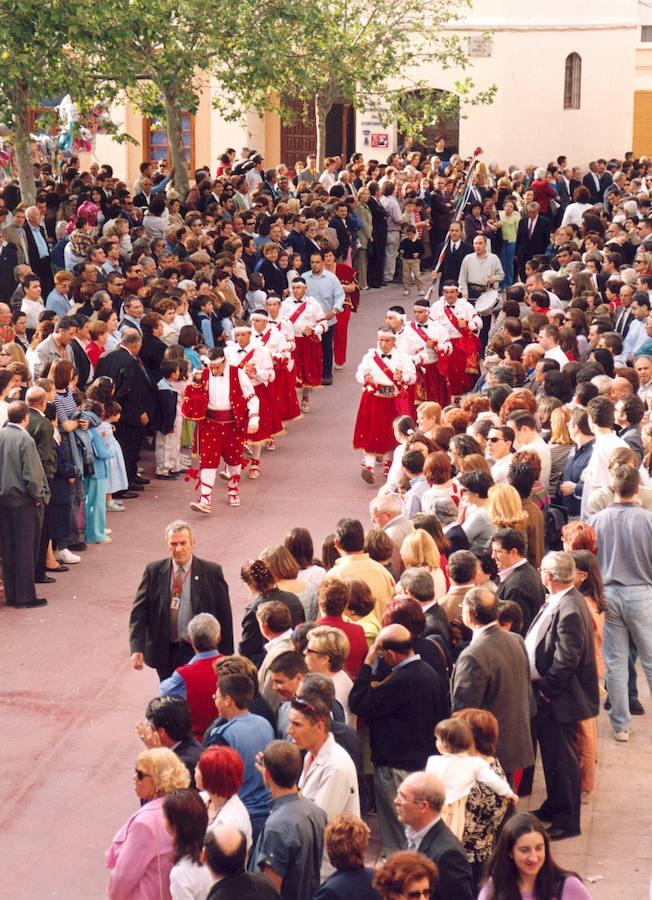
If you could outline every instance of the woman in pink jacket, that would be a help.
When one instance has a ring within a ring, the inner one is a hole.
[[[108,890],[109,900],[170,900],[169,876],[173,865],[173,842],[164,825],[163,800],[166,795],[179,788],[188,787],[190,779],[188,770],[174,752],[166,748],[147,749],[137,757],[134,776],[134,789],[137,796],[144,803],[117,833],[106,855],[107,866],[111,871]]]

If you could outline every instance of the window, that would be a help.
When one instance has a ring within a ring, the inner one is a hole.
[[[564,109],[579,109],[581,98],[581,57],[576,53],[571,53],[566,57],[565,66],[564,91]]]
[[[652,25],[642,25],[641,28],[641,43],[652,42]]]
[[[170,153],[168,145],[168,136],[165,129],[150,119],[143,119],[144,137],[143,143],[144,153],[144,158],[153,162],[164,160],[170,161]],[[186,162],[190,168],[194,170],[194,120],[190,113],[182,112],[182,121],[183,138]]]

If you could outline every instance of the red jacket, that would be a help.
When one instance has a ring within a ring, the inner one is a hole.
[[[207,728],[217,715],[214,698],[217,681],[215,669],[217,661],[221,656],[218,652],[216,656],[200,659],[178,668],[178,672],[185,682],[187,702],[191,712],[192,728],[195,737],[201,742]]]
[[[341,617],[333,616],[326,616],[319,619],[315,624],[337,628],[346,634],[350,645],[349,653],[343,667],[345,671],[352,679],[356,678],[362,666],[368,650],[367,640],[362,626],[344,621]]]

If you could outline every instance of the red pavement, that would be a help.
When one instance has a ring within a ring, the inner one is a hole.
[[[361,310],[351,323],[349,360],[344,370],[335,372],[335,385],[315,391],[312,411],[290,427],[288,435],[278,441],[278,451],[264,453],[261,478],[256,483],[243,479],[241,508],[228,509],[224,482],[218,481],[211,519],[202,517],[187,508],[195,493],[189,483],[152,482],[138,500],[126,501],[128,512],[109,514],[113,544],[88,548],[81,563],[44,590],[50,605],[35,611],[14,611],[0,604],[1,676],[0,712],[5,758],[0,797],[0,897],[24,900],[54,896],[74,900],[105,897],[107,878],[103,855],[114,834],[136,806],[131,782],[134,760],[141,746],[133,728],[149,700],[157,694],[158,679],[152,670],[133,671],[128,658],[127,623],[131,602],[145,564],[166,554],[163,533],[168,521],[186,517],[197,530],[197,555],[220,562],[224,568],[238,625],[247,597],[238,577],[240,565],[271,543],[279,543],[293,525],[310,528],[318,555],[322,540],[341,516],[358,516],[368,525],[367,508],[374,491],[359,478],[359,454],[352,449],[352,433],[359,392],[353,373],[397,291],[365,291]],[[143,457],[146,474],[153,470],[152,454]]]

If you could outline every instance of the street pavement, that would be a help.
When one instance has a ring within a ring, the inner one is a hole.
[[[224,482],[217,481],[212,517],[201,517],[187,507],[195,492],[191,482],[152,482],[138,499],[127,501],[127,512],[108,514],[114,542],[89,548],[81,562],[42,591],[50,605],[37,610],[19,611],[0,606],[0,725],[5,755],[0,791],[0,896],[17,900],[56,897],[66,900],[91,900],[105,896],[107,880],[104,853],[116,832],[137,806],[131,779],[136,755],[142,747],[134,729],[148,701],[157,694],[158,680],[153,670],[135,671],[130,666],[127,628],[129,609],[145,564],[166,555],[164,528],[172,520],[186,517],[197,531],[197,555],[222,563],[229,586],[238,630],[248,594],[239,580],[240,565],[269,545],[281,542],[291,527],[302,526],[312,531],[317,556],[323,540],[341,516],[359,517],[368,528],[368,504],[375,491],[360,479],[360,456],[351,443],[359,390],[353,374],[364,351],[373,344],[387,306],[404,301],[397,286],[363,293],[361,311],[351,321],[347,367],[335,373],[335,384],[315,392],[311,412],[290,426],[275,452],[264,452],[259,481],[242,480],[242,507],[228,508]],[[652,706],[644,679],[640,677],[641,699],[649,714],[634,721],[635,732],[629,744],[615,744],[604,712],[600,721],[600,773],[594,800],[583,808],[583,836],[553,846],[557,860],[580,873],[597,900],[646,898],[652,854],[652,814],[649,799]],[[534,797],[520,808],[539,806],[542,774],[538,771]],[[147,475],[153,473],[153,453],[142,455]]]

